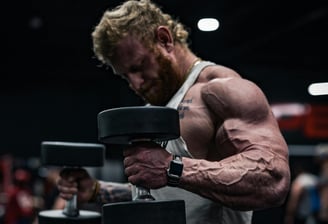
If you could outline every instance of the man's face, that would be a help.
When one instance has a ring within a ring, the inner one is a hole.
[[[127,80],[131,89],[133,90],[146,101],[153,105],[165,105],[182,84],[183,80],[181,80],[182,75],[178,71],[177,65],[172,63],[170,59],[162,54],[156,47],[153,49],[149,49],[145,47],[137,40],[130,37],[126,37],[118,43],[112,62],[112,67],[115,72]]]

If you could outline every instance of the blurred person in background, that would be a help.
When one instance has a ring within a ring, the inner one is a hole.
[[[27,170],[22,168],[18,168],[18,169],[14,171],[14,175],[13,186],[11,186],[6,194],[7,196],[7,200],[5,210],[6,210],[4,220],[5,224],[28,224],[32,223],[35,217],[35,212],[34,201],[31,186],[31,182],[32,178],[31,173]]]
[[[2,168],[1,166],[0,175],[0,224],[3,224],[4,222],[5,207],[6,201],[4,186],[3,181],[3,175]]]
[[[286,207],[285,220],[285,224],[315,224],[315,217],[319,207],[319,197],[318,193],[316,189],[319,179],[317,175],[311,171],[311,169],[307,167],[310,164],[304,164],[298,163],[293,169],[295,174],[295,178],[292,183]]]
[[[62,209],[65,207],[65,203],[66,201],[60,197],[59,196],[59,192],[57,188],[56,182],[59,176],[60,169],[51,167],[51,168],[44,169],[45,175],[44,174],[43,188],[43,192],[42,196],[44,201],[43,205],[43,209],[47,210],[50,209]]]
[[[316,149],[313,166],[317,163],[319,166],[319,173],[313,173],[306,167],[310,164],[298,164],[295,168],[295,172],[296,176],[292,183],[291,188],[286,207],[285,220],[285,224],[328,224],[328,146],[319,145]]]
[[[319,145],[317,148],[316,154],[317,156],[317,160],[320,166],[319,181],[318,186],[318,190],[320,198],[320,206],[318,214],[317,219],[318,224],[328,224],[328,145]]]

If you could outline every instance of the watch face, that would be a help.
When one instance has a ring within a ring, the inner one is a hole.
[[[183,167],[183,165],[181,161],[178,161],[172,160],[170,164],[169,173],[175,175],[179,176],[180,177],[182,173]]]
[[[182,160],[180,156],[173,156],[173,160],[170,163],[169,167],[167,171],[167,180],[168,180],[167,184],[168,186],[177,187],[179,184],[180,178],[182,174],[183,169],[183,165]]]

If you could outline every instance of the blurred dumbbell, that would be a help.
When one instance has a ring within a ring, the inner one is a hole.
[[[167,141],[180,137],[179,115],[177,110],[171,108],[155,106],[137,106],[133,107],[126,107],[109,109],[98,113],[98,137],[100,142],[111,144],[128,145],[146,141],[151,141],[160,144],[165,148]],[[181,224],[185,224],[185,206],[184,201],[180,200],[168,201],[156,201],[154,197],[150,194],[150,189],[138,186],[136,186],[136,195],[132,202],[125,202],[108,204],[103,206],[103,220],[104,224],[126,224],[130,223],[139,224],[165,224],[170,223]],[[123,216],[120,214],[130,214]]]
[[[79,169],[83,167],[96,167],[103,166],[105,157],[105,146],[101,144],[85,143],[64,142],[52,141],[45,141],[41,143],[41,162],[43,166],[59,166],[65,169]],[[72,199],[67,201],[63,210],[48,210],[39,212],[38,217],[39,224],[69,224],[73,223],[86,224],[100,224],[102,221],[101,214],[98,212],[82,210],[79,210],[77,206],[77,195],[74,195]]]

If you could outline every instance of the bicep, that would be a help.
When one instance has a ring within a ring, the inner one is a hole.
[[[270,107],[262,91],[252,82],[242,79],[232,79],[220,81],[210,82],[203,90],[203,98],[209,109],[217,119],[216,133],[215,137],[216,145],[220,152],[224,157],[238,153],[246,150],[257,149],[264,149],[281,153],[285,158],[286,154],[286,146],[280,133],[278,125],[274,117]]]

